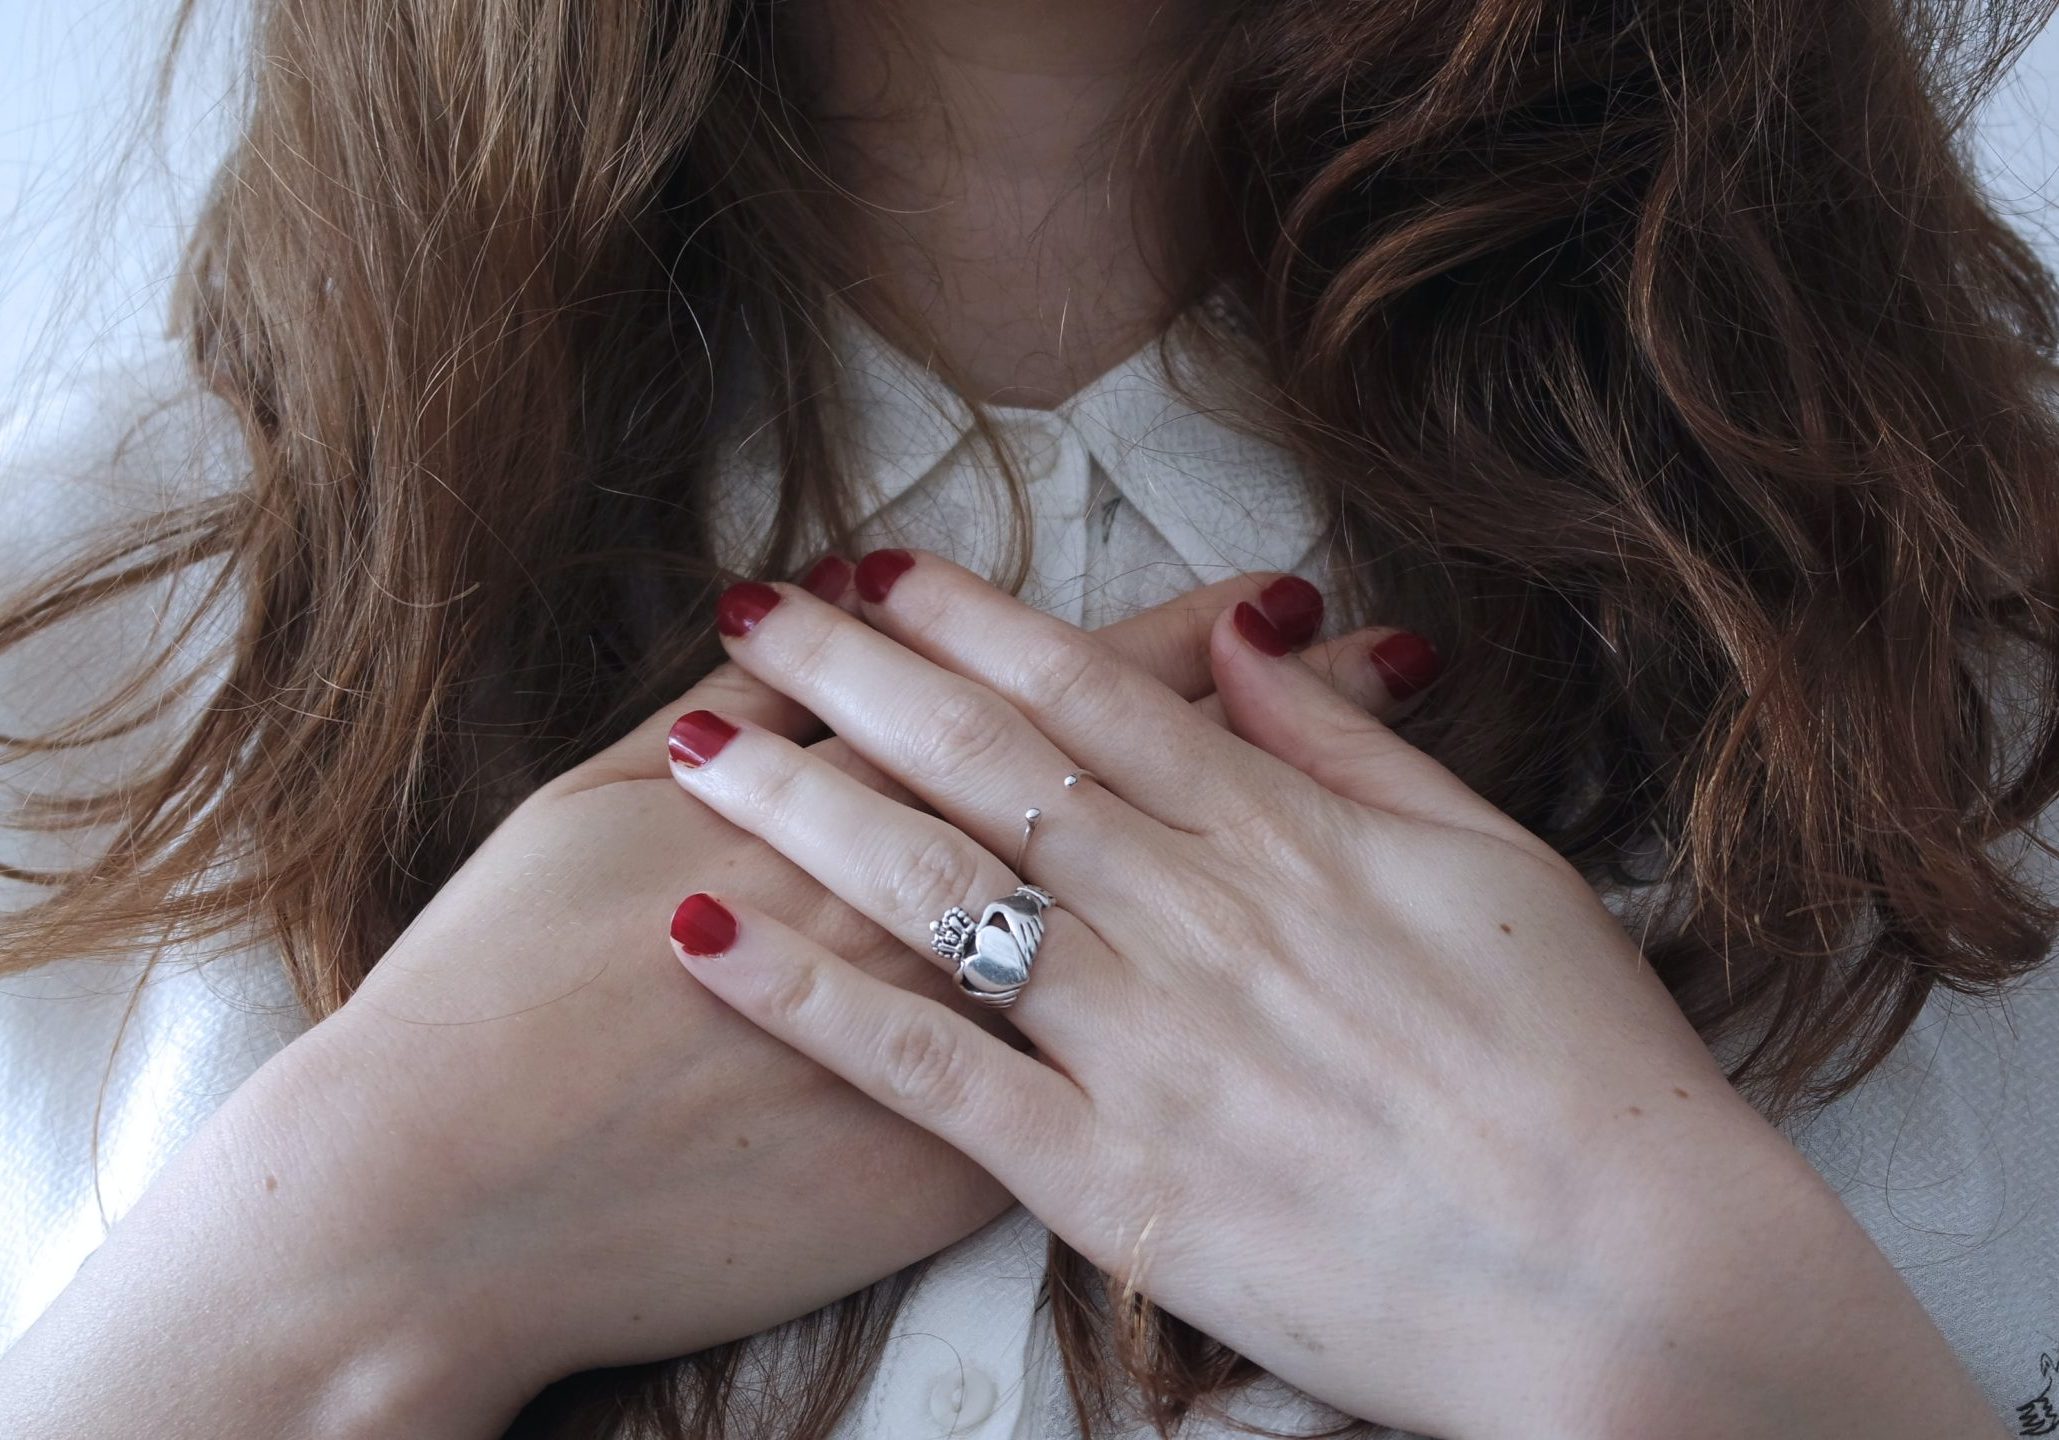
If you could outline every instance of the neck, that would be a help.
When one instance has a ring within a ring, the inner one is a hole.
[[[1144,92],[1192,40],[1202,16],[1202,0],[804,0],[796,6],[822,87],[819,101],[835,178],[859,201],[864,280],[851,293],[856,304],[908,315],[937,349],[931,358],[975,399],[1001,404],[1051,406],[1124,356],[1164,324],[1178,281],[1182,231],[1191,232],[1195,188],[1152,164],[1127,122]]]

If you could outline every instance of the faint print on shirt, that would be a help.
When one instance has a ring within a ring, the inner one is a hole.
[[[2040,1355],[2040,1371],[2045,1381],[2044,1388],[2036,1396],[2016,1407],[2020,1436],[2048,1436],[2059,1432],[2059,1409],[2055,1409],[2052,1394],[2055,1380],[2059,1380],[2059,1363],[2050,1352]]]

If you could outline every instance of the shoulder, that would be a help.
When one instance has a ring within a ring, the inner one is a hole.
[[[1818,1111],[1790,1120],[1781,1127],[1911,1287],[2001,1415],[2015,1414],[2041,1394],[2049,1379],[2047,1355],[2059,1355],[2059,966],[2050,957],[1997,989],[1969,995],[1938,985],[1892,1051],[1847,1094]],[[1992,764],[1999,778],[2021,774],[2052,699],[2050,661],[2023,648],[1994,642],[1968,655],[1991,721]],[[2059,808],[2054,804],[1997,843],[1992,852],[2001,865],[2048,904],[2059,904]],[[1717,1048],[1727,1063],[1750,1036],[1739,1035]]]
[[[1914,1291],[2000,1413],[2010,1414],[2035,1401],[2050,1381],[2048,1355],[2059,1354],[2059,966],[2050,960],[1996,992],[1968,996],[1939,987],[1892,1052],[1851,1093],[1790,1128],[1788,1134]],[[2052,884],[2048,860],[2038,883]]]
[[[102,358],[96,365],[27,377],[0,410],[0,615],[9,616],[50,581],[125,532],[142,532],[193,502],[240,487],[247,469],[239,425],[230,405],[208,392],[177,345],[164,342]],[[98,790],[150,764],[211,691],[207,672],[224,672],[238,609],[218,559],[179,566],[23,630],[0,646],[0,735],[54,736],[118,696],[142,723],[70,749],[0,752],[0,823],[15,797]],[[93,836],[0,828],[0,859],[35,866],[76,861]],[[0,885],[0,909],[20,899]]]
[[[183,348],[166,341],[99,357],[90,364],[28,374],[0,404],[0,575],[34,578],[54,561],[113,525],[137,521],[239,484],[245,468],[240,430],[229,406],[205,387]]]
[[[0,1272],[0,1349],[31,1323],[175,1149],[232,1089],[306,1024],[274,956],[261,945],[204,955],[168,952],[109,960],[70,960],[0,976]],[[30,376],[0,403],[0,616],[115,537],[241,485],[247,465],[232,409],[203,388],[180,349],[165,344],[68,371]],[[0,647],[0,736],[46,736],[80,719],[157,656],[173,652],[163,679],[200,679],[224,661],[235,632],[234,598],[212,565],[196,565],[123,591]],[[40,871],[78,863],[104,841],[96,832],[32,830],[7,823],[23,798],[82,794],[119,786],[161,756],[212,688],[199,683],[175,704],[146,704],[146,722],[79,746],[41,752],[0,749],[0,862]],[[35,903],[36,887],[0,878],[0,911]]]

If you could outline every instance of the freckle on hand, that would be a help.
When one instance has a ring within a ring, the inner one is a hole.
[[[1627,1114],[1634,1116],[1641,1116],[1643,1112],[1641,1107],[1636,1105],[1630,1105],[1627,1110]]]
[[[265,1177],[264,1183],[265,1189],[268,1193],[275,1192],[278,1188],[279,1181],[276,1175],[268,1173]]]
[[[736,1148],[749,1148],[750,1142],[749,1137],[740,1135],[736,1140]]]
[[[1513,928],[1511,924],[1504,922],[1498,926],[1503,934],[1513,934]]]
[[[1689,1098],[1689,1092],[1677,1086],[1673,1088],[1673,1093],[1680,1098]]]

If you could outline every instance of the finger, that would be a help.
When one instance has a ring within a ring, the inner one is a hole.
[[[1180,829],[1207,833],[1227,814],[1248,813],[1249,803],[1224,804],[1225,794],[1245,774],[1235,741],[1184,703],[1180,695],[1085,632],[1027,606],[963,569],[932,555],[887,549],[862,558],[855,580],[867,621],[902,645],[1005,700],[1057,746],[1138,809]],[[1305,597],[1297,607],[1310,636]],[[1293,585],[1313,596],[1313,588],[1296,579]]]
[[[1395,813],[1445,824],[1497,830],[1514,825],[1430,757],[1399,737],[1372,713],[1347,701],[1305,665],[1287,663],[1282,646],[1263,616],[1247,607],[1221,617],[1211,644],[1218,692],[1234,732],[1345,798]],[[1435,654],[1420,638],[1391,632],[1368,651],[1367,664],[1383,675],[1389,698],[1404,697],[1434,676]]]
[[[778,735],[703,712],[687,718],[701,739],[692,757],[674,760],[673,774],[683,788],[725,819],[778,851],[857,911],[946,971],[956,967],[932,948],[931,925],[956,906],[977,915],[986,902],[1012,894],[1021,881],[1000,859],[943,819],[894,801],[806,748]],[[1038,951],[1036,982],[1009,1012],[1027,1032],[1049,1040],[1052,1005],[1076,1015],[1104,990],[1113,965],[1097,937],[1060,905],[1048,911],[1046,943]]]
[[[1381,628],[1369,628],[1317,643],[1297,655],[1298,660],[1348,702],[1376,717],[1384,717],[1400,704],[1397,694],[1387,683],[1375,651],[1386,638],[1402,632]],[[1213,672],[1211,668],[1210,692],[1192,703],[1196,711],[1219,725],[1228,725],[1221,698],[1213,692]]]
[[[1292,630],[1296,615],[1309,613],[1278,574],[1245,574],[1194,589],[1156,607],[1092,632],[1123,656],[1190,700],[1212,723],[1225,724],[1221,703],[1214,693],[1209,641],[1217,617],[1237,604],[1250,600]],[[1368,656],[1371,645],[1386,631],[1366,630],[1310,645],[1299,657],[1348,699],[1380,714],[1388,693]],[[815,742],[813,748],[874,788],[904,801],[911,798],[908,791],[883,775],[834,736]]]
[[[1194,589],[1140,614],[1092,631],[1116,653],[1189,701],[1207,696],[1214,686],[1209,659],[1209,639],[1217,616],[1239,603],[1254,602],[1291,636],[1312,637],[1320,626],[1323,606],[1319,591],[1296,577],[1268,573],[1242,575]]]
[[[679,699],[647,717],[627,734],[555,781],[580,790],[621,780],[665,778],[667,737],[676,719],[684,712],[706,709],[747,719],[752,723],[797,740],[822,733],[822,724],[801,705],[731,662],[716,666]],[[803,587],[827,602],[856,614],[857,602],[851,562],[836,554],[825,554],[804,574]]]
[[[887,1107],[956,1147],[1015,1194],[1077,1150],[1091,1111],[1085,1094],[1060,1072],[980,1029],[965,1015],[864,972],[766,915],[741,904],[697,893],[675,910],[670,937],[675,956],[699,982],[754,1024]]]
[[[1049,841],[1039,836],[1036,874],[1082,900],[1108,895],[1107,846],[1121,844],[1134,856],[1159,855],[1161,828],[1110,790],[1121,775],[1071,793],[1061,788],[1064,776],[1082,769],[994,690],[922,658],[865,624],[794,589],[752,583],[732,588],[723,598],[725,639],[738,663],[820,716],[841,738],[991,852],[1013,856],[1020,844],[1025,810],[1049,807],[1063,794],[1068,820]],[[1218,745],[1250,751],[1197,717],[1170,691],[1145,678],[1186,725],[1204,732]],[[1149,733],[1132,725],[1132,744],[1151,764],[1176,764]],[[1134,673],[1090,636],[1060,621],[1052,624],[1106,659],[1107,666]],[[1137,874],[1136,883],[1155,883],[1155,875]]]

